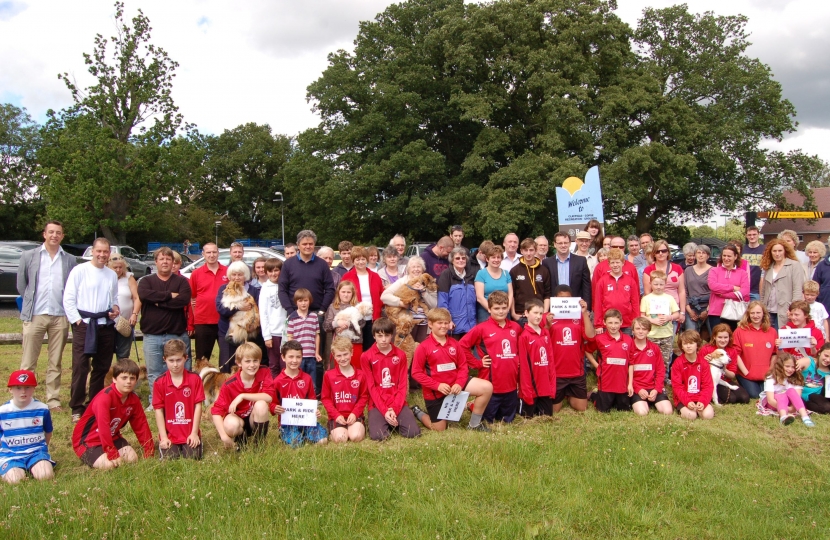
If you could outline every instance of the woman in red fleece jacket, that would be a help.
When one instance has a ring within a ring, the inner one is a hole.
[[[342,281],[351,281],[356,288],[358,302],[371,302],[373,310],[370,323],[380,317],[383,306],[381,295],[384,289],[382,281],[377,273],[368,270],[368,250],[361,246],[354,246],[351,251],[351,255],[354,266],[343,276]],[[362,351],[367,351],[374,343],[374,338],[371,331],[364,331]],[[371,324],[366,325],[371,329]]]
[[[679,335],[678,341],[683,354],[674,361],[671,371],[671,378],[674,403],[683,418],[693,420],[698,418],[705,419],[710,419],[714,417],[714,410],[710,402],[714,391],[714,387],[709,364],[698,354],[702,341],[697,331],[688,330]]]

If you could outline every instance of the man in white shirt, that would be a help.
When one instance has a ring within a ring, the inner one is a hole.
[[[25,251],[21,257],[17,277],[17,289],[23,300],[20,317],[23,322],[23,351],[20,369],[35,372],[43,341],[44,335],[48,334],[48,362],[45,380],[46,390],[46,403],[51,411],[60,412],[61,359],[67,340],[69,327],[63,307],[63,299],[64,287],[70,272],[76,265],[76,258],[62,250],[60,244],[64,237],[63,226],[59,221],[49,221],[43,230],[44,244],[39,248]]]
[[[508,272],[514,267],[519,264],[520,256],[517,252],[519,247],[519,237],[514,233],[508,233],[505,237],[503,243],[504,251],[503,260],[500,266],[503,269]]]
[[[89,402],[103,389],[105,376],[111,365],[115,349],[115,332],[114,321],[119,316],[117,275],[106,266],[110,256],[110,242],[104,238],[97,238],[93,244],[92,260],[75,267],[69,275],[64,292],[63,307],[73,332],[72,357],[72,376],[69,405],[72,410],[72,421],[77,423]],[[86,382],[89,375],[89,399],[87,400]]]

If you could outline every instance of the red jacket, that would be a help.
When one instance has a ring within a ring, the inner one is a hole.
[[[594,324],[596,328],[604,328],[604,314],[610,309],[616,309],[620,311],[623,317],[622,328],[630,327],[634,319],[640,315],[640,304],[639,283],[636,272],[632,275],[623,272],[619,278],[615,278],[609,271],[597,279],[593,299],[593,311],[595,315]]]
[[[515,322],[507,320],[503,328],[491,318],[487,320],[475,326],[461,339],[460,344],[469,366],[478,369],[480,378],[490,381],[493,385],[493,392],[497,394],[516,391],[518,384],[519,359],[518,354],[518,337],[522,330],[520,326]],[[488,354],[491,359],[491,367],[485,368],[480,358]],[[477,359],[471,352],[471,348],[476,348],[480,354]]]
[[[211,414],[220,416],[224,418],[229,412],[228,408],[232,401],[239,395],[244,393],[249,394],[266,393],[272,397],[272,405],[275,399],[275,395],[273,383],[269,368],[261,366],[255,375],[254,381],[250,387],[244,387],[240,371],[230,377],[221,387],[219,396],[211,409]],[[244,400],[237,405],[235,415],[241,418],[245,418],[250,415],[252,407],[252,402]]]
[[[370,407],[376,409],[383,414],[391,407],[397,416],[405,406],[408,389],[407,358],[405,352],[394,346],[388,354],[381,353],[375,343],[368,350],[362,354],[360,360],[367,377],[367,384],[371,402]]]
[[[432,400],[441,399],[445,397],[438,389],[441,383],[445,383],[451,386],[458,383],[463,390],[466,386],[469,374],[466,356],[461,352],[459,343],[448,335],[443,346],[437,342],[432,333],[427,338],[419,344],[415,351],[412,363],[411,373],[414,380],[421,384],[424,400]]]
[[[367,270],[369,279],[369,285],[371,300],[373,308],[372,321],[380,318],[383,306],[380,297],[384,289],[382,281],[377,273]],[[356,290],[358,303],[363,301],[358,275],[354,267],[343,276],[342,280],[352,282]]]
[[[536,397],[556,397],[556,374],[553,357],[553,352],[549,333],[543,328],[539,334],[528,323],[520,336],[518,345],[519,355],[519,396],[526,404],[534,405]]]
[[[220,287],[228,282],[227,267],[220,264],[215,274],[208,269],[206,263],[192,272],[190,279],[192,311],[193,316],[192,320],[193,324],[219,324],[219,315],[216,309],[216,298]]]
[[[129,422],[136,436],[146,458],[154,455],[154,440],[144,413],[143,406],[138,396],[131,392],[122,404],[123,395],[119,393],[114,383],[96,395],[73,430],[72,439],[73,449],[78,457],[82,456],[87,449],[101,446],[108,459],[112,461],[119,457],[118,449],[114,446],[114,441],[122,438],[121,429]]]
[[[714,385],[708,363],[699,352],[694,362],[689,362],[683,354],[677,358],[672,365],[671,374],[674,407],[680,404],[686,406],[691,402],[701,402],[707,406],[711,401],[714,390]]]
[[[358,418],[362,417],[369,398],[366,375],[363,371],[355,369],[353,375],[348,377],[341,372],[339,365],[324,373],[321,396],[321,401],[326,409],[329,421],[333,421],[339,416],[346,418],[352,413]]]
[[[597,285],[599,278],[608,273],[610,269],[607,258],[606,260],[601,261],[597,264],[591,277],[592,285],[592,299],[596,297],[597,291]],[[638,281],[638,291],[639,289],[639,274],[635,265],[629,261],[626,256],[623,260],[622,273],[628,275],[632,276]]]
[[[820,329],[816,328],[814,322],[810,319],[803,328],[810,329],[811,337],[815,338],[817,342],[815,349],[816,353],[823,345],[824,341],[823,335]],[[792,355],[796,360],[804,356],[797,348],[785,348],[779,350],[786,352]],[[797,328],[790,321],[782,328],[790,329]],[[811,356],[812,347],[804,348],[806,353]]]
[[[733,343],[748,371],[746,379],[758,382],[764,381],[767,373],[771,366],[771,358],[777,351],[775,343],[777,336],[775,329],[770,328],[765,332],[750,325],[746,328],[738,327],[733,334]]]
[[[665,369],[665,365],[662,357],[662,353],[659,346],[653,342],[647,340],[646,347],[642,350],[637,347],[635,343],[631,350],[630,360],[630,364],[633,368],[633,389],[635,394],[644,389],[648,391],[655,390],[659,393],[664,393]]]

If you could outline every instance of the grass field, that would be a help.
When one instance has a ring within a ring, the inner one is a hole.
[[[676,416],[639,418],[630,413],[576,413],[567,409],[552,419],[518,420],[513,425],[496,425],[492,434],[471,433],[460,427],[406,441],[396,436],[382,444],[372,442],[291,450],[280,444],[274,422],[265,445],[238,453],[224,451],[208,419],[202,425],[206,457],[201,463],[144,461],[105,474],[84,467],[71,450],[69,413],[56,414],[51,452],[58,464],[55,482],[37,483],[30,480],[18,486],[0,485],[0,539],[56,538],[383,538],[464,539],[587,538],[830,538],[828,443],[830,439],[830,418],[818,418],[812,431],[798,423],[782,428],[774,418],[761,418],[751,405],[719,408],[713,422],[687,422]],[[0,380],[19,366],[20,346],[0,346]],[[65,406],[68,397],[69,353],[64,356]],[[146,401],[147,386],[144,382],[140,393]],[[420,394],[413,394],[410,401],[421,402]],[[45,368],[45,347],[39,377]],[[127,429],[127,440],[136,441]],[[43,398],[42,386],[35,397]]]

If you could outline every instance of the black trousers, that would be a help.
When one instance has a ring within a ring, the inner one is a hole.
[[[196,342],[195,353],[193,360],[194,365],[196,360],[203,358],[210,359],[213,351],[214,345],[217,341],[218,337],[218,324],[197,324],[195,327],[195,338]]]
[[[69,405],[73,414],[83,414],[87,405],[104,387],[104,381],[107,373],[111,366],[115,350],[116,336],[115,326],[98,326],[98,345],[96,353],[90,356],[84,354],[85,341],[87,325],[82,321],[72,326],[72,369]],[[87,400],[87,381],[89,377],[89,391]]]

